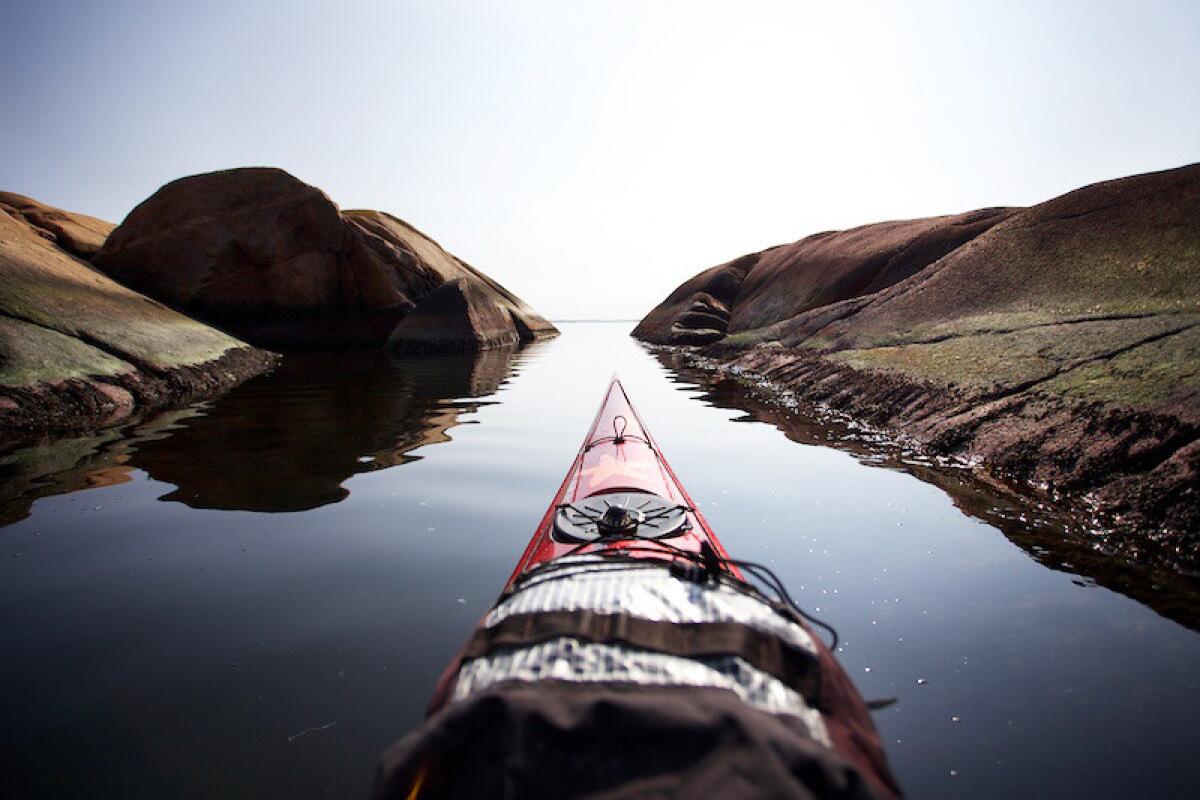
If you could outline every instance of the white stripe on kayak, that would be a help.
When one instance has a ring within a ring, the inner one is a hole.
[[[625,568],[599,558],[584,556],[558,560],[570,564],[555,571],[552,578],[534,578],[529,588],[522,588],[499,604],[485,617],[484,626],[493,627],[509,616],[584,609],[605,614],[624,614],[648,620],[672,623],[734,622],[778,638],[790,645],[816,655],[816,648],[810,634],[795,622],[785,617],[764,601],[723,584],[700,585],[675,578],[664,568],[649,567]]]
[[[830,747],[829,735],[820,713],[807,705],[801,695],[773,676],[734,656],[688,658],[600,643],[584,642],[568,637],[562,637],[525,648],[497,653],[468,661],[459,672],[452,697],[452,701],[461,701],[496,684],[507,681],[533,682],[552,680],[586,683],[627,683],[645,686],[683,686],[720,688],[735,692],[743,702],[762,711],[793,716],[800,720],[810,738]]]

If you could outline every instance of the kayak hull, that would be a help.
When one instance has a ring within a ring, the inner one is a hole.
[[[377,800],[423,797],[544,796],[667,797],[827,797],[892,800],[900,795],[865,703],[832,655],[778,585],[771,596],[747,582],[742,570],[769,587],[762,566],[732,561],[651,436],[619,381],[614,377],[580,449],[494,606],[478,623],[437,684],[425,723],[384,753],[374,789]]]
[[[637,557],[670,558],[672,549],[698,554],[706,542],[723,562],[728,560],[728,554],[658,447],[618,378],[614,376],[589,430],[568,472],[509,579],[505,589],[511,589],[523,572],[571,553],[626,552]],[[629,491],[648,492],[687,508],[687,532],[666,541],[669,546],[656,547],[645,539],[612,539],[586,546],[556,541],[553,535],[554,516],[561,506],[580,502],[586,498]],[[742,577],[736,567],[724,566],[729,573]]]

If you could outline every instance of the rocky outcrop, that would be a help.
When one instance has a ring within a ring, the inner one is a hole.
[[[1106,526],[1130,532],[1122,549],[1153,558],[1200,561],[1200,296],[1200,164],[1088,186],[1031,208],[963,218],[972,235],[941,239],[941,257],[919,258],[897,271],[909,275],[889,282],[887,270],[853,272],[866,283],[833,281],[850,289],[828,292],[830,264],[838,260],[811,237],[791,247],[810,253],[774,270],[766,252],[700,274],[652,312],[634,333],[650,341],[677,343],[685,315],[676,309],[717,274],[738,285],[721,300],[729,310],[725,333],[707,338],[705,354],[798,395],[908,436],[937,452],[956,454],[1006,477],[1016,478],[1097,515]],[[851,233],[859,240],[876,225],[825,237],[830,244]],[[853,248],[844,263],[861,263],[861,253]],[[941,222],[912,238],[913,242],[946,224]]]
[[[457,350],[483,348],[555,335],[556,329],[511,293],[403,221],[378,211],[342,211],[324,193],[275,168],[244,168],[193,176],[169,183],[133,210],[105,243],[94,263],[124,284],[259,345],[280,348],[406,346],[410,343],[397,327],[429,298],[435,305],[422,314],[423,323],[409,326],[418,349],[442,345]],[[434,290],[456,281],[471,313],[461,318],[447,317],[446,296]],[[436,319],[449,324],[441,337],[431,327]]]
[[[872,294],[904,280],[1013,214],[1015,209],[992,208],[959,215],[871,224],[850,230],[814,234],[795,243],[774,247],[712,268],[687,281],[644,318],[633,334],[647,341],[664,344],[707,344],[734,334],[760,330],[816,309],[828,308]]]
[[[108,223],[42,205],[19,195],[0,195],[0,437],[0,445],[50,431],[86,427],[130,415],[136,410],[217,392],[270,367],[272,356],[117,284],[76,256],[97,248]]]
[[[388,345],[399,351],[436,351],[499,347],[517,345],[522,339],[512,316],[502,307],[496,305],[481,283],[467,278],[457,278],[442,284],[425,297],[421,304],[405,317],[391,334]]]
[[[93,258],[115,227],[112,223],[93,217],[48,206],[23,195],[0,191],[0,211],[28,224],[33,231],[72,255],[85,259]]]
[[[742,418],[772,425],[796,443],[818,447],[835,447],[868,464],[910,474],[941,489],[961,512],[993,526],[1032,559],[1053,570],[1068,571],[1077,583],[1095,582],[1115,592],[1120,592],[1191,629],[1200,631],[1200,584],[1189,574],[1180,574],[1171,563],[1112,558],[1111,551],[1135,552],[1144,545],[1144,536],[1133,535],[1122,540],[1122,532],[1089,530],[1086,535],[1071,535],[1080,528],[1078,516],[1060,513],[1055,504],[1031,502],[1018,485],[979,472],[946,468],[938,458],[916,452],[904,442],[864,432],[861,421],[842,414],[833,415],[781,401],[770,386],[736,376],[723,369],[714,370],[695,365],[704,359],[691,350],[659,348],[653,354],[658,361],[689,384],[700,387],[704,404],[743,412]],[[864,392],[880,408],[878,388]],[[863,384],[845,386],[847,397]]]

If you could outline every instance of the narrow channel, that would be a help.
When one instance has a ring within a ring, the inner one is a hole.
[[[875,716],[897,776],[911,797],[1182,796],[1195,787],[1194,721],[1200,713],[1199,644],[1195,582],[1098,559],[1085,540],[1063,544],[1053,513],[951,467],[928,462],[830,420],[771,403],[751,390],[706,376],[627,337],[632,323],[564,323],[561,337],[514,352],[441,360],[301,356],[214,401],[0,457],[2,703],[0,769],[16,795],[173,796],[367,796],[379,751],[419,721],[434,682],[477,618],[489,608],[572,458],[608,380],[616,370],[689,491],[733,555],[771,564],[806,609],[836,626],[844,643],[839,657],[866,697],[899,699]]]

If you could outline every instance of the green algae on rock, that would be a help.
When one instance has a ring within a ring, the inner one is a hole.
[[[122,286],[76,256],[97,249],[107,223],[43,205],[18,195],[0,194],[0,359],[0,442],[9,442],[57,430],[83,428],[125,417],[138,408],[159,406],[182,399],[215,393],[270,367],[274,357]]]

